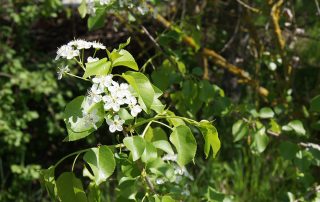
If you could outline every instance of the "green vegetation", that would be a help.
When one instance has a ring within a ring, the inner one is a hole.
[[[59,0],[40,0],[36,2],[21,0],[4,0],[0,7],[0,201],[276,201],[320,201],[320,135],[320,67],[318,63],[320,1],[248,0],[209,1],[183,0],[84,0],[78,4],[64,4]]]

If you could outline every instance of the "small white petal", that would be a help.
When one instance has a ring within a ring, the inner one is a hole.
[[[113,124],[109,126],[109,130],[112,134],[113,133],[116,131],[116,126]]]

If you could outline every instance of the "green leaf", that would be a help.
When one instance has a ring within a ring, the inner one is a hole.
[[[291,131],[292,130],[298,135],[305,135],[306,133],[306,132],[301,121],[299,120],[292,120],[294,121],[290,121],[287,125],[283,126],[283,128],[282,129],[287,131]]]
[[[81,181],[77,178],[75,176],[72,172],[66,172],[61,174],[57,180],[56,185],[57,183],[57,192],[59,197],[62,202],[76,202],[74,201],[81,202],[87,202],[87,198],[82,185]]]
[[[161,202],[176,202],[176,200],[174,200],[171,196],[165,195],[164,197],[163,195]]]
[[[269,142],[269,137],[265,134],[266,130],[264,126],[259,122],[256,122],[256,127],[257,129],[254,134],[254,140],[251,146],[255,149],[254,150],[260,153],[262,153],[266,148]]]
[[[133,137],[128,137],[124,138],[123,142],[124,144],[132,154],[133,160],[134,161],[138,160],[141,156],[143,153],[145,149],[145,142],[143,138],[139,136],[131,136]]]
[[[203,136],[205,141],[204,152],[206,156],[207,159],[208,157],[212,148],[213,154],[213,158],[215,158],[221,146],[220,139],[219,141],[218,133],[216,129],[209,121],[203,120],[198,123],[198,126]]]
[[[249,133],[249,129],[247,123],[246,123],[242,120],[238,120],[237,122],[233,124],[232,129],[232,134],[234,138],[234,142],[236,142],[240,140],[246,135]]]
[[[89,191],[88,196],[88,202],[99,202],[103,201],[101,199],[102,197],[101,198],[102,193],[101,195],[102,190],[97,185],[93,183],[90,183],[88,187]]]
[[[108,62],[106,58],[104,58],[94,62],[86,63],[86,67],[85,74],[84,72],[83,78],[87,78],[94,75],[99,76],[106,75],[110,73],[111,62],[109,60]]]
[[[145,142],[145,149],[141,157],[141,160],[146,163],[152,161],[157,158],[157,150],[154,146],[154,145],[149,142]]]
[[[145,140],[149,142],[152,142],[160,140],[168,140],[166,132],[161,128],[159,127],[154,128],[150,127],[149,127],[144,137]]]
[[[138,71],[139,69],[137,64],[135,60],[131,54],[126,50],[123,49],[118,52],[119,51],[113,51],[111,54],[112,67],[120,66],[124,66],[132,69]]]
[[[82,19],[83,18],[86,16],[87,12],[87,7],[86,2],[87,4],[86,0],[82,0],[82,1],[79,7],[78,6],[78,11]]]
[[[219,192],[213,188],[212,187],[208,187],[207,192],[205,195],[206,200],[210,202],[223,202],[225,198],[225,194]]]
[[[291,142],[287,141],[284,141],[283,143],[282,141],[279,147],[280,153],[283,158],[287,160],[291,160],[295,157],[297,152],[299,151],[299,147],[295,144]]]
[[[119,112],[118,113],[119,117],[123,120],[127,121],[128,120],[132,120],[135,118],[124,108],[120,108]]]
[[[272,109],[267,107],[263,107],[265,108],[261,108],[259,112],[259,117],[263,119],[273,118],[274,117],[274,113]]]
[[[158,149],[160,149],[168,153],[169,154],[173,155],[174,153],[173,149],[172,149],[171,145],[168,141],[164,140],[157,140],[159,141],[155,141],[151,143]]]
[[[148,78],[143,74],[139,72],[127,71],[128,72],[122,74],[124,79],[131,85],[138,95],[139,97],[139,103],[143,109],[144,111],[148,113],[154,101],[155,93],[154,89]]]
[[[45,188],[49,194],[51,199],[55,199],[56,197],[56,193],[55,191],[56,187],[55,178],[54,174],[55,168],[56,167],[52,166],[47,169],[43,170],[41,170],[41,180],[40,178],[41,183]]]
[[[178,155],[178,157],[177,161],[178,165],[182,167],[194,159],[196,153],[197,145],[196,141],[189,127],[188,127],[184,125],[181,125],[174,128],[173,127],[173,131],[170,136],[170,140],[175,147],[177,151]]]
[[[111,176],[115,169],[116,164],[115,161],[113,153],[107,146],[99,146],[101,147],[91,149],[87,152],[85,154],[83,158],[89,165],[94,174],[96,186],[97,185],[106,180],[109,176]]]
[[[122,202],[133,201],[137,201],[136,199],[136,195],[138,191],[137,187],[136,180],[135,178],[126,177],[122,177],[119,181],[118,190],[116,191],[118,191],[117,195],[118,195],[121,197],[117,199],[118,202]],[[132,200],[127,200],[130,199]]]
[[[118,48],[118,52],[119,51],[129,45],[131,40],[131,37],[129,37],[125,43],[120,43]]]
[[[83,96],[77,97],[69,103],[67,105],[65,109],[64,116],[64,120],[66,124],[68,133],[67,141],[74,141],[85,137],[91,134],[96,128],[100,127],[103,122],[104,118],[104,111],[102,103],[91,104],[88,99]],[[87,119],[91,116],[98,117],[98,121],[95,125]],[[88,115],[84,116],[84,111]]]
[[[320,112],[320,95],[319,95],[315,97],[311,100],[310,108],[310,111],[316,112]]]
[[[175,127],[179,126],[180,125],[186,125],[184,121],[182,119],[178,118],[167,118],[167,121],[172,125]],[[166,115],[171,116],[175,116],[174,112],[170,111],[171,110],[166,110]]]
[[[96,14],[93,16],[91,16],[89,17],[87,23],[88,21],[88,28],[90,31],[103,27],[105,22],[106,16],[106,10],[103,8],[99,8],[96,10]]]
[[[279,124],[273,119],[270,119],[269,126],[269,130],[278,135],[281,133],[281,128]]]

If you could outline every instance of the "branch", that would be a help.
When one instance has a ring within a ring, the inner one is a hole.
[[[237,2],[246,8],[254,12],[258,13],[262,12],[260,10],[249,5],[245,3],[240,0],[236,0]]]
[[[250,77],[249,73],[238,67],[232,64],[227,62],[225,58],[217,53],[215,51],[208,48],[202,48],[202,53],[204,56],[212,58],[214,62],[215,63],[219,66],[225,69],[231,73],[239,77],[245,82],[249,84],[255,88],[262,97],[264,97],[268,96],[269,92],[266,88],[263,87],[258,85],[258,82]],[[155,19],[166,28],[173,30],[177,29],[177,28],[171,25],[173,24],[165,19],[165,18],[158,14]],[[198,46],[192,37],[185,35],[182,37],[182,41],[186,44],[192,48],[196,50]]]

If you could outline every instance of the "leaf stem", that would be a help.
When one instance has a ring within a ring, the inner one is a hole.
[[[67,155],[67,156],[64,157],[59,160],[54,166],[54,168],[55,168],[66,159],[72,156],[77,155],[90,150],[92,148],[88,148],[86,149],[80,150]]]
[[[76,75],[66,72],[67,75],[80,79],[87,81],[89,81],[89,80]]]
[[[71,169],[73,173],[75,163],[76,163],[77,158],[78,158],[81,153],[78,153],[74,160],[72,165],[72,169]]]

